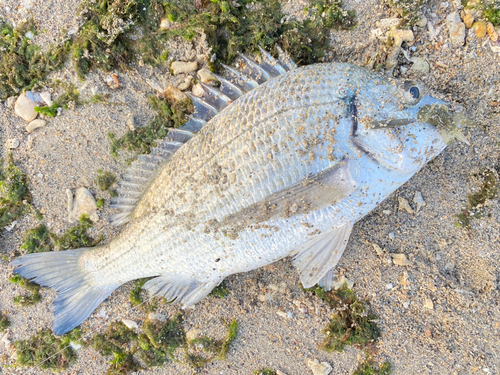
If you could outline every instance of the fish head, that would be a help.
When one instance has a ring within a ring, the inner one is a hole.
[[[466,118],[459,113],[455,115],[447,103],[430,95],[426,94],[424,88],[414,81],[402,81],[378,76],[356,90],[356,112],[353,121],[357,121],[354,137],[360,137],[358,143],[363,145],[362,149],[375,151],[381,159],[400,165],[405,157],[411,159],[413,164],[409,170],[415,170],[420,168],[431,159],[438,155],[446,146],[456,139],[468,144],[467,140],[460,131],[460,127],[467,123]]]

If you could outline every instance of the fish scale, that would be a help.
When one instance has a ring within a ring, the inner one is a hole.
[[[76,249],[59,254],[51,253],[26,255],[13,261],[16,273],[56,290],[54,332],[61,334],[77,326],[119,285],[137,278],[154,277],[143,286],[152,294],[178,300],[184,307],[192,305],[204,297],[227,276],[261,267],[288,256],[293,256],[303,285],[307,288],[319,282],[328,289],[332,283],[332,272],[347,244],[353,225],[446,147],[443,130],[418,119],[424,107],[430,122],[443,115],[443,102],[420,94],[418,84],[404,84],[353,65],[341,63],[319,64],[293,70],[294,64],[281,53],[279,63],[263,51],[264,63],[260,66],[246,58],[242,60],[248,78],[230,67],[231,80],[222,78],[219,89],[205,85],[205,100],[191,96],[196,109],[195,117],[161,143],[152,153],[152,157],[140,157],[126,174],[122,195],[112,205],[123,210],[112,219],[118,224],[127,223],[120,234],[108,244],[89,249]],[[149,183],[133,181],[139,175]],[[411,87],[413,91],[402,91],[402,87]],[[138,188],[145,184],[144,193]]]

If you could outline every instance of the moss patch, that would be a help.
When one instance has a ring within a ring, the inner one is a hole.
[[[69,229],[58,238],[55,240],[55,244],[58,248],[60,250],[74,249],[84,247],[91,247],[96,245],[100,242],[100,238],[96,240],[89,236],[87,232],[93,226],[93,222],[86,215],[82,215],[79,221],[79,224]]]
[[[29,189],[28,177],[17,168],[13,162],[12,154],[9,154],[5,163],[4,164],[0,158],[0,230],[4,227],[25,214],[31,209],[31,196]]]
[[[0,333],[1,333],[7,329],[11,324],[9,319],[8,318],[6,314],[0,313]]]
[[[53,240],[55,237],[55,235],[51,233],[45,225],[46,224],[42,224],[34,228],[27,231],[24,236],[23,244],[21,245],[21,249],[25,250],[25,254],[53,251]]]
[[[500,25],[500,3],[497,1],[491,0],[486,2],[483,12],[483,16],[496,27]]]
[[[185,115],[193,110],[191,101],[177,101],[160,98],[156,96],[150,96],[149,101],[151,108],[157,112],[154,118],[148,126],[138,128],[128,132],[118,139],[113,133],[107,133],[111,142],[110,151],[112,155],[116,158],[118,157],[118,150],[125,150],[136,154],[129,161],[133,159],[139,154],[149,154],[152,148],[156,146],[156,141],[165,138],[168,133],[169,128],[182,126],[186,122]]]
[[[259,375],[276,375],[276,372],[268,368],[264,368],[266,369],[254,370],[254,374]]]
[[[103,191],[108,191],[111,196],[114,197],[118,195],[116,191],[114,189],[110,189],[117,180],[116,176],[112,173],[108,171],[104,172],[103,170],[99,169],[97,172],[96,183],[99,189]]]
[[[56,371],[60,371],[67,368],[77,360],[77,353],[69,346],[70,342],[75,342],[81,340],[81,331],[76,329],[67,334],[59,337],[55,337],[50,330],[44,330],[39,332],[27,340],[14,341],[14,345],[16,349],[16,363],[23,366],[36,366],[40,369],[51,369]]]
[[[369,311],[363,302],[358,299],[353,291],[345,283],[339,290],[326,292],[323,288],[317,286],[306,290],[312,292],[325,301],[334,311],[332,319],[324,331],[326,337],[321,347],[327,352],[337,351],[342,352],[347,345],[355,345],[362,348],[374,342],[380,335],[380,331],[377,324],[374,321],[377,317]]]
[[[41,300],[40,290],[40,286],[25,279],[18,275],[13,275],[9,280],[10,282],[18,285],[31,292],[33,294],[15,296],[14,303],[24,307],[33,305]]]
[[[209,295],[214,297],[216,298],[220,298],[220,299],[224,298],[230,294],[230,292],[224,279],[218,286],[213,289]]]
[[[485,207],[483,206],[488,199],[494,199],[498,193],[498,179],[496,173],[492,170],[487,170],[482,172],[483,184],[479,192],[468,196],[468,201],[467,208],[457,215],[456,227],[470,229],[472,220],[481,218],[485,212]]]
[[[361,363],[358,366],[352,375],[388,375],[392,373],[391,366],[389,362],[385,362],[379,366],[375,364],[371,356],[369,354],[366,359]]]
[[[42,53],[40,47],[34,44],[31,39],[27,37],[28,33],[36,35],[36,28],[32,20],[20,24],[14,28],[5,21],[0,20],[0,49],[2,52],[0,59],[0,100],[4,100],[8,97],[13,95],[20,90],[32,88],[46,77],[49,73],[62,67],[68,47],[68,43],[63,43],[59,46],[51,46],[46,53]]]
[[[404,24],[408,27],[414,26],[419,19],[418,12],[423,5],[427,4],[430,0],[385,0],[385,3],[393,10],[399,14],[404,21]]]

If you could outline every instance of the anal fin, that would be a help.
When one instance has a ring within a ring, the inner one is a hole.
[[[155,296],[164,297],[169,301],[174,301],[182,303],[182,308],[186,308],[195,304],[208,295],[222,280],[215,281],[201,282],[196,281],[188,283],[178,282],[172,281],[172,277],[162,275],[150,280],[144,285],[144,289],[148,290],[150,294]]]
[[[299,271],[300,277],[304,288],[309,288],[321,281],[326,284],[330,281],[330,285],[325,285],[325,287],[331,287],[331,276],[329,280],[325,280],[325,276],[336,266],[346,247],[353,227],[351,223],[347,223],[339,227],[333,228],[332,230],[322,234],[305,244],[298,250],[298,254],[294,257],[294,262]]]

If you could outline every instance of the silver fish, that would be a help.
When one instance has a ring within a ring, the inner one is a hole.
[[[63,334],[83,322],[103,300],[122,284],[138,278],[154,277],[143,286],[152,294],[181,302],[184,308],[197,303],[226,277],[235,273],[250,271],[289,256],[293,257],[305,288],[319,283],[329,289],[332,283],[333,270],[346,247],[353,225],[367,214],[440,152],[456,137],[464,140],[444,102],[423,94],[422,88],[413,81],[401,82],[350,64],[327,63],[298,68],[282,52],[278,61],[262,50],[262,63],[258,64],[246,57],[242,57],[241,71],[226,66],[229,78],[218,77],[222,85],[217,89],[204,84],[204,99],[192,97],[196,110],[195,116],[180,129],[171,131],[166,139],[151,155],[139,157],[121,181],[123,195],[113,205],[123,211],[112,218],[117,225],[127,223],[121,234],[108,244],[92,248],[26,255],[12,261],[16,273],[59,292],[54,303],[54,333]]]

